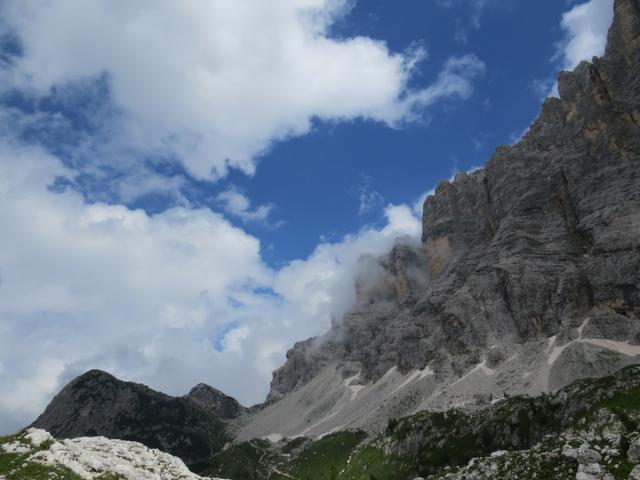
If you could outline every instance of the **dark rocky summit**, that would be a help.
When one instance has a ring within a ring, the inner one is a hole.
[[[198,405],[208,413],[218,418],[228,420],[235,419],[247,410],[235,399],[208,385],[200,383],[193,388],[184,398],[189,399]]]
[[[151,448],[156,448],[180,457],[187,465],[196,466],[221,449],[227,439],[225,427],[219,418],[189,398],[171,397],[140,384],[121,381],[109,374],[98,370],[91,370],[73,380],[56,396],[32,426],[44,429],[59,439],[87,436],[103,436],[114,439],[138,441]]]

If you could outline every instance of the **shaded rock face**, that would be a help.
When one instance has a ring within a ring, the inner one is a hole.
[[[207,412],[216,417],[227,420],[235,419],[242,414],[246,410],[237,400],[210,386],[205,384],[198,384],[184,397],[191,400]]]
[[[140,384],[122,381],[105,372],[92,370],[71,381],[52,401],[31,427],[44,429],[60,439],[90,436],[103,436],[114,439],[137,441],[151,448],[156,448],[179,457],[189,466],[196,466],[221,449],[226,440],[225,428],[221,421],[190,399],[171,397]]]
[[[482,171],[458,174],[453,182],[442,182],[424,204],[422,245],[399,244],[389,256],[379,261],[389,274],[384,284],[396,290],[379,296],[359,295],[359,303],[323,337],[298,343],[287,354],[287,363],[274,373],[269,400],[279,399],[309,382],[321,369],[333,363],[359,375],[363,381],[377,381],[395,365],[402,373],[430,366],[437,379],[460,376],[472,366],[488,360],[490,366],[503,361],[509,346],[554,340],[555,347],[564,345],[579,336],[638,344],[640,335],[640,1],[616,0],[614,18],[605,57],[580,64],[575,71],[559,74],[559,98],[546,99],[539,116],[523,139],[512,147],[500,146]],[[579,348],[570,348],[570,370],[553,372],[547,388],[558,388],[582,376],[609,373],[621,362],[604,363],[581,356]]]

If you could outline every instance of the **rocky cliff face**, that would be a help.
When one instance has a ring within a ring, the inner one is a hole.
[[[203,408],[191,398],[175,398],[153,390],[143,385],[122,381],[102,371],[92,370],[73,380],[56,396],[32,426],[46,430],[60,439],[94,436],[102,436],[115,439],[137,441],[151,448],[156,448],[180,457],[187,465],[195,466],[222,448],[226,440],[225,426],[212,412],[230,413],[223,408]],[[189,396],[203,399],[196,393],[202,390],[196,387]]]
[[[247,436],[278,432],[320,433],[344,426],[367,427],[394,414],[490,399],[512,393],[536,393],[559,388],[581,377],[605,375],[625,365],[640,362],[640,138],[640,1],[617,0],[605,56],[579,65],[575,71],[559,74],[559,98],[546,99],[539,117],[522,140],[512,146],[500,146],[482,171],[458,174],[453,182],[442,182],[424,204],[422,244],[416,247],[402,241],[381,264],[388,274],[380,288],[359,292],[359,304],[323,337],[298,343],[287,354],[287,363],[274,373],[269,400],[275,402],[248,423]],[[293,424],[278,412],[282,409],[296,412],[305,420]]]

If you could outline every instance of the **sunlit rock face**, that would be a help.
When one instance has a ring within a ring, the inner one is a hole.
[[[179,458],[145,446],[136,442],[109,439],[102,437],[83,437],[58,441],[48,432],[42,429],[30,428],[8,442],[0,445],[0,451],[19,454],[23,456],[17,463],[16,469],[28,468],[29,462],[51,467],[47,478],[58,478],[69,472],[85,480],[112,478],[127,480],[199,480],[203,478],[191,472]],[[24,478],[35,478],[26,473]],[[53,468],[63,468],[62,472]]]
[[[539,116],[524,137],[513,146],[500,146],[482,170],[458,174],[452,182],[442,182],[424,204],[422,242],[400,241],[390,254],[380,259],[366,259],[371,274],[357,283],[357,305],[324,336],[296,344],[287,354],[287,363],[274,373],[269,400],[274,403],[247,423],[247,435],[275,432],[292,435],[310,425],[317,435],[345,425],[379,429],[390,415],[409,413],[419,408],[441,408],[509,394],[555,390],[581,377],[605,375],[640,359],[640,223],[640,6],[637,0],[617,0],[606,54],[559,76],[559,97],[545,100]],[[277,413],[285,405],[297,420],[288,422]]]

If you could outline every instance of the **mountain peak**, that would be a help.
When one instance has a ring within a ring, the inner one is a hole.
[[[196,465],[222,446],[226,440],[225,428],[219,417],[207,411],[188,398],[176,398],[154,390],[144,385],[120,380],[108,373],[100,370],[89,370],[67,384],[31,426],[43,429],[61,439],[89,436],[103,436],[108,438],[137,441],[151,448],[158,448],[182,458],[188,465]]]
[[[238,401],[215,388],[203,383],[199,383],[191,389],[189,393],[183,397],[189,399],[197,404],[207,412],[222,419],[233,419],[237,417],[246,410]]]

